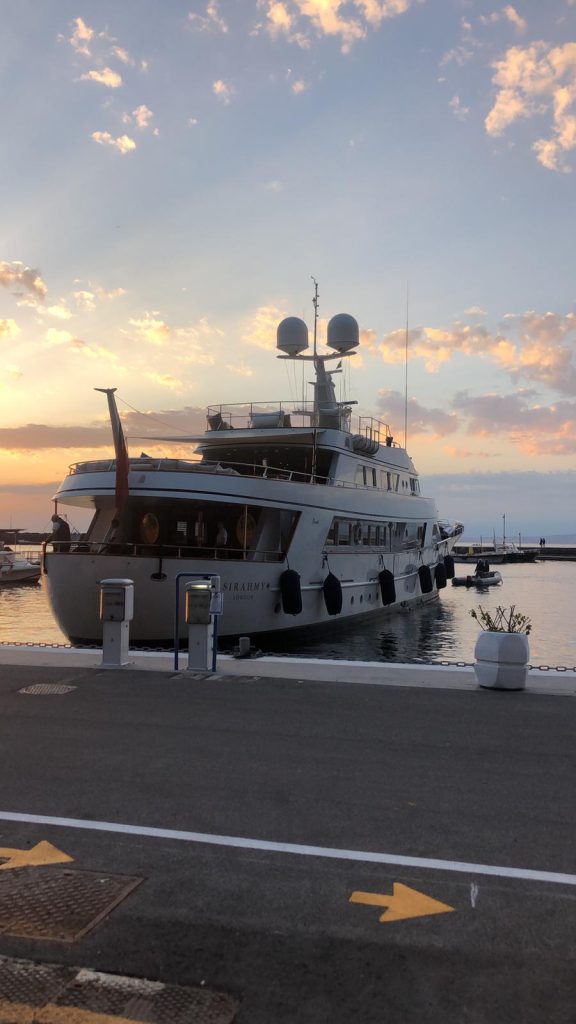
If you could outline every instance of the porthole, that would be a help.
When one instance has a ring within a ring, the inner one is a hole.
[[[360,598],[360,603],[363,603],[363,596],[361,593]]]

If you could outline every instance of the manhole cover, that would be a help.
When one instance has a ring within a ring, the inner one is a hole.
[[[70,686],[62,684],[43,684],[34,684],[19,690],[18,692],[23,694],[40,695],[58,695],[68,693],[76,689],[76,686]]]
[[[35,1021],[39,1024],[84,1024],[118,1020],[128,1024],[232,1024],[238,1009],[238,1002],[225,994],[202,987],[180,987],[137,978],[107,974],[84,969],[0,958],[0,1021],[23,1022]]]
[[[83,936],[105,917],[142,882],[141,878],[73,870],[56,870],[52,867],[31,867],[5,872],[0,879],[0,933],[11,936],[72,942]]]

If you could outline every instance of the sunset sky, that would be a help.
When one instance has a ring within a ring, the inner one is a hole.
[[[350,393],[363,413],[379,415],[403,438],[406,297],[409,293],[409,452],[444,518],[464,518],[472,531],[500,529],[504,512],[512,532],[574,533],[576,502],[576,0],[518,0],[514,5],[478,0],[151,0],[19,0],[3,7],[0,46],[3,205],[0,232],[0,524],[47,530],[55,487],[73,461],[107,456],[112,450],[105,398],[92,388],[116,386],[131,452],[171,453],[136,436],[203,429],[203,409],[209,403],[298,397],[290,370],[275,360],[275,325],[288,313],[312,320],[312,274],[319,280],[321,328],[334,313],[351,312],[359,321],[363,344],[350,373]]]

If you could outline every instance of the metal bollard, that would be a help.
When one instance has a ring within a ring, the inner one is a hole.
[[[133,619],[134,607],[134,585],[132,580],[126,579],[108,579],[100,581],[100,618],[103,624],[102,663],[101,668],[119,668],[128,664],[129,644],[129,623]]]

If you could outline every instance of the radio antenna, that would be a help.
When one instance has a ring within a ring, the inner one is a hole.
[[[405,337],[405,405],[404,428],[404,448],[407,449],[407,432],[408,410],[408,354],[409,332],[409,283],[407,280],[406,287],[406,314]]]
[[[316,361],[317,351],[317,333],[318,311],[318,301],[319,297],[318,290],[318,283],[312,274],[311,279],[313,280],[315,287],[315,291],[313,299],[314,313],[314,358]]]

